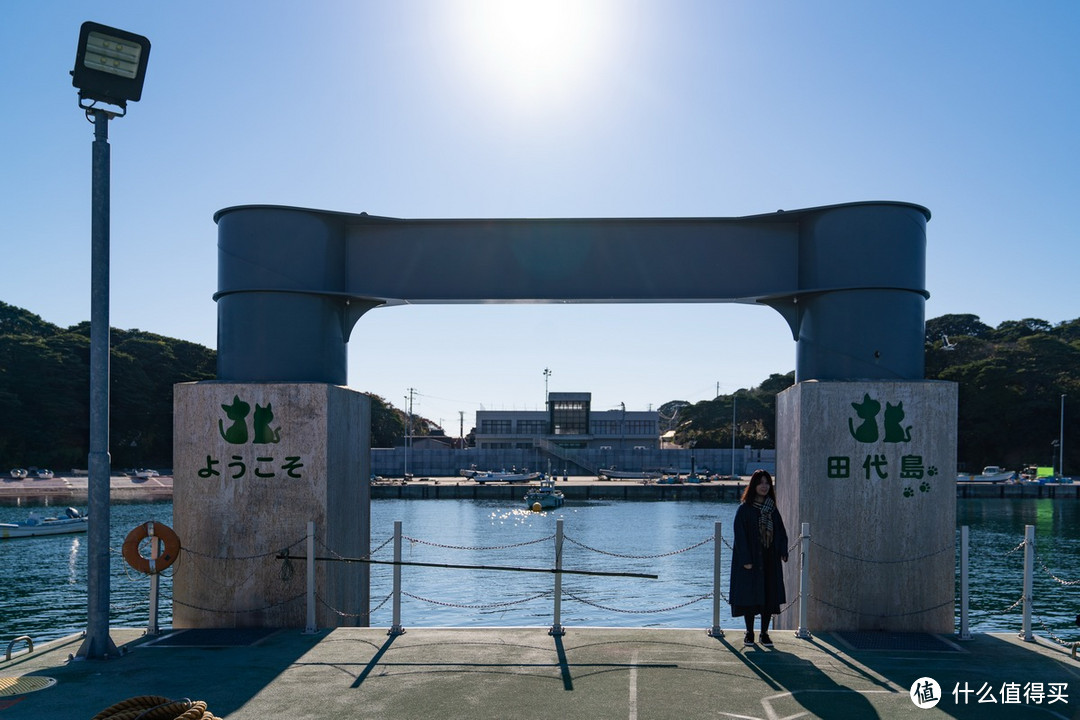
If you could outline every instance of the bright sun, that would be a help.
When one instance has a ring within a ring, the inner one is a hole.
[[[593,80],[605,54],[605,42],[612,19],[601,2],[581,0],[473,0],[456,7],[462,27],[463,53],[469,67],[465,69],[501,95],[516,102],[531,105],[567,99]]]

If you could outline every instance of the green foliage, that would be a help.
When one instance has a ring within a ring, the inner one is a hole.
[[[24,310],[0,302],[0,408],[0,467],[33,466],[63,469],[86,466],[89,449],[89,322],[63,330]],[[110,453],[113,467],[169,467],[172,462],[172,391],[174,383],[213,379],[217,359],[213,351],[196,344],[136,330],[111,330],[110,357]]]
[[[737,447],[748,445],[759,448],[775,447],[776,395],[794,383],[794,371],[784,375],[774,374],[753,389],[737,391],[731,395],[722,395],[710,400],[681,407],[676,422],[675,441],[680,444],[704,448],[731,448],[733,440],[732,426],[734,421],[734,441]]]
[[[1080,460],[1074,428],[1080,412],[1080,319],[1053,324],[1037,318],[1007,321],[991,329],[975,315],[959,313],[926,321],[926,377],[958,383],[958,457],[961,467],[976,471],[991,463],[1017,469],[1025,464],[1056,465],[1061,416],[1061,394],[1073,399],[1065,404],[1065,468],[1070,472]],[[89,442],[89,322],[62,329],[25,310],[0,303],[0,468],[32,465],[57,468],[85,467]],[[200,345],[139,330],[111,330],[110,447],[114,467],[166,467],[172,464],[172,389],[174,384],[214,378],[216,353]],[[794,384],[794,373],[771,375],[757,387],[693,404],[678,399],[660,405],[661,431],[676,430],[675,442],[703,448],[732,447],[732,406],[736,447],[775,448],[776,395]],[[371,395],[371,447],[388,447],[400,444],[406,432],[407,416],[378,395]],[[413,435],[442,434],[441,428],[423,417],[412,417]]]
[[[1029,464],[1059,466],[1059,453],[1055,444],[1061,433],[1061,395],[1067,395],[1064,420],[1066,429],[1064,461],[1068,473],[1078,460],[1075,434],[1069,431],[1080,414],[1073,409],[1080,400],[1080,341],[1077,337],[1078,321],[1074,320],[1054,326],[1042,320],[1029,318],[1019,321],[1005,321],[989,333],[989,339],[949,336],[954,348],[945,351],[939,344],[927,347],[927,378],[958,382],[958,462],[967,471],[977,471],[985,465],[994,464],[1016,469]]]

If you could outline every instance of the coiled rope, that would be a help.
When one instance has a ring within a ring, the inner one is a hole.
[[[192,701],[188,699],[175,700],[160,696],[138,696],[117,703],[96,714],[91,720],[221,720],[207,710],[207,703],[203,701]]]

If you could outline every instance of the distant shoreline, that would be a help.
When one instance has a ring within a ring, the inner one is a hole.
[[[555,483],[569,501],[681,501],[694,500],[719,502],[738,501],[746,479],[670,484],[635,481],[601,481],[591,476],[577,476]],[[399,480],[385,480],[371,483],[372,499],[399,499],[422,500],[461,499],[521,501],[528,483],[512,484],[476,483],[460,477],[414,479],[406,483]],[[0,478],[0,506],[82,504],[88,501],[88,477],[83,475],[46,478]],[[1080,484],[998,484],[957,482],[957,499],[1047,499],[1080,500]],[[173,498],[173,478],[169,476],[141,478],[113,474],[110,479],[110,501],[117,503],[142,502],[170,502]]]

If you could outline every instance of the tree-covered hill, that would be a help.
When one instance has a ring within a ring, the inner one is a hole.
[[[1080,410],[1080,319],[1053,324],[1037,318],[1003,322],[993,329],[973,314],[949,314],[925,322],[926,377],[958,383],[958,463],[965,471],[978,472],[984,465],[995,464],[1015,469],[1031,464],[1058,467],[1058,445],[1062,422],[1062,394],[1067,396],[1064,407],[1065,472],[1080,474],[1079,438],[1073,432]],[[772,375],[759,386],[694,404],[672,400],[660,408],[667,418],[678,409],[671,426],[676,430],[676,442],[704,447],[732,447],[732,410],[735,403],[735,445],[762,448],[775,447],[775,395],[793,383],[795,374]]]
[[[0,469],[33,466],[63,470],[86,467],[89,448],[89,322],[64,329],[28,311],[0,302]],[[172,467],[173,384],[215,378],[216,352],[203,346],[138,330],[111,329],[110,374],[110,453],[113,468],[148,467]],[[404,435],[405,416],[378,396],[372,396],[372,446],[390,446]],[[413,431],[419,435],[431,432],[429,421],[414,418]]]
[[[1036,318],[1004,322],[993,329],[972,314],[953,314],[926,321],[926,378],[957,382],[959,389],[959,427],[958,458],[962,468],[974,472],[991,463],[1015,469],[1027,464],[1056,465],[1063,395],[1068,396],[1065,405],[1065,471],[1079,473],[1078,439],[1073,431],[1080,403],[1080,319],[1054,324]],[[62,469],[86,466],[88,453],[89,385],[89,322],[62,329],[25,310],[0,302],[0,468],[32,465]],[[177,383],[214,378],[217,353],[201,345],[137,330],[111,330],[111,388],[110,447],[113,467],[170,467],[172,460],[172,386]],[[675,430],[676,443],[704,448],[724,448],[732,446],[733,409],[736,447],[775,448],[776,395],[794,383],[794,373],[772,375],[756,387],[696,403],[673,399],[660,406],[662,431]],[[406,426],[405,413],[372,394],[372,447],[400,445]],[[425,418],[413,417],[413,435],[442,434],[438,426]]]

